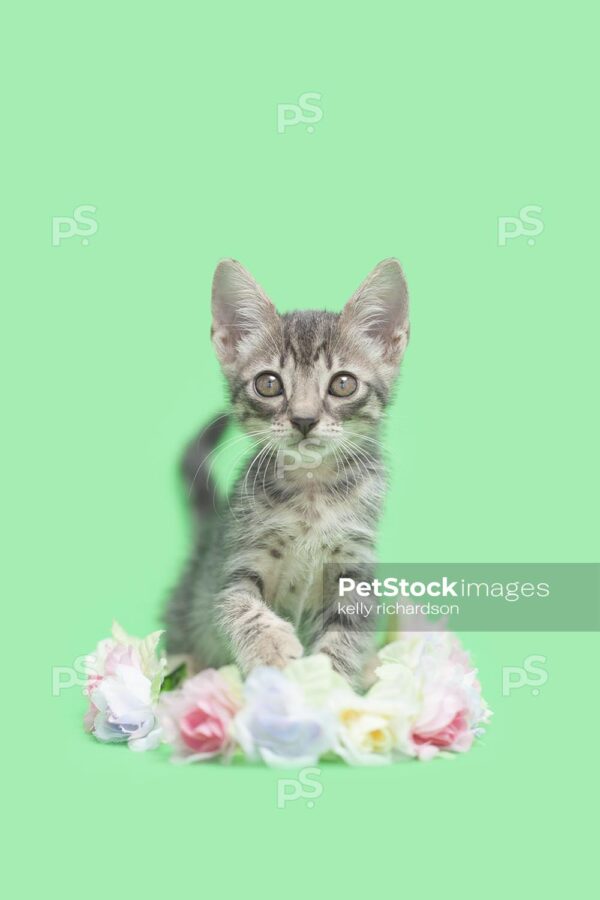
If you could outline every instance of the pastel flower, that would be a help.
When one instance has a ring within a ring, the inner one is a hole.
[[[163,631],[156,631],[143,638],[138,638],[127,634],[115,620],[112,627],[112,637],[99,642],[95,652],[87,657],[88,684],[87,693],[91,692],[105,674],[113,674],[117,664],[127,664],[136,667],[151,681],[153,699],[157,700],[166,670],[167,663],[165,658],[157,655],[157,646]]]
[[[411,749],[410,732],[410,713],[412,708],[407,701],[407,697],[387,690],[387,686],[376,684],[364,697],[347,691],[335,693],[329,701],[335,711],[337,724],[334,746],[335,752],[351,766],[376,766],[390,764]]]
[[[156,631],[144,639],[128,636],[115,621],[112,631],[112,637],[99,642],[95,652],[87,657],[88,678],[85,692],[89,698],[89,706],[84,717],[84,727],[100,741],[109,742],[128,742],[131,749],[142,750],[155,748],[160,741],[160,728],[153,709],[164,677],[166,662],[157,656],[156,650],[162,631]]]
[[[428,632],[424,633],[407,633],[381,651],[379,655],[382,665],[375,670],[380,681],[376,688],[403,703],[410,725],[410,744],[404,751],[421,759],[430,759],[442,750],[464,752],[470,748],[476,735],[482,731],[482,727],[489,719],[491,714],[481,695],[481,689],[468,654],[464,651],[455,635],[447,632]]]
[[[290,663],[284,670],[287,677],[301,688],[306,702],[309,706],[318,707],[326,706],[334,692],[343,691],[351,692],[350,685],[342,676],[334,671],[329,657],[325,654],[316,654],[302,657]]]
[[[260,667],[251,673],[245,684],[245,705],[234,720],[234,733],[245,754],[252,760],[262,759],[268,765],[281,767],[306,766],[315,764],[321,754],[330,749],[333,743],[334,719],[327,709],[311,708],[308,704],[302,687],[282,672],[274,668]]]
[[[190,762],[209,759],[218,755],[231,753],[235,744],[231,731],[232,721],[241,704],[241,681],[235,667],[227,667],[221,671],[208,669],[183,682],[182,686],[175,691],[163,693],[158,704],[158,713],[166,742],[174,747],[173,761]]]
[[[397,699],[394,695],[391,701],[384,698],[359,697],[344,678],[333,670],[330,659],[324,653],[298,659],[286,667],[285,674],[302,689],[305,701],[312,707],[329,709],[334,718],[334,735],[332,747],[339,756],[352,765],[380,765],[392,762],[394,749],[400,741],[401,723]]]
[[[356,694],[347,681],[333,670],[330,659],[322,653],[293,661],[284,671],[265,667],[254,670],[244,685],[236,666],[206,670],[186,680],[178,689],[161,693],[167,662],[156,653],[161,631],[142,639],[129,636],[114,622],[111,638],[102,641],[87,659],[89,707],[84,718],[85,728],[102,742],[126,742],[132,750],[153,749],[162,739],[174,746],[173,760],[189,762],[233,754],[237,742],[250,760],[259,759],[272,766],[300,767],[314,765],[322,754],[333,751],[352,766],[382,766],[407,757],[428,760],[443,751],[466,752],[492,715],[482,697],[477,673],[456,636],[446,631],[404,632],[379,652],[374,683],[364,696]]]
[[[219,675],[226,683],[236,709],[242,707],[244,694],[244,684],[239,670],[236,665],[231,664],[221,667],[217,670]]]
[[[105,742],[127,742],[132,750],[141,751],[156,748],[160,742],[161,734],[159,723],[154,713],[152,702],[152,683],[136,666],[124,664],[116,664],[112,673],[104,676],[93,690],[90,697],[91,704],[87,719],[91,731],[98,740]]]

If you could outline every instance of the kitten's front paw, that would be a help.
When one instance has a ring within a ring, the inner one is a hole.
[[[359,668],[359,660],[350,650],[350,648],[335,640],[329,642],[326,637],[314,647],[311,652],[315,654],[322,654],[328,657],[334,671],[345,678],[348,682],[353,683]]]
[[[250,653],[245,654],[245,659],[241,660],[242,667],[247,672],[260,665],[271,666],[279,668],[283,668],[294,660],[300,658],[304,652],[304,648],[296,636],[293,626],[287,622],[279,620],[275,623],[269,625],[259,634],[253,642]]]

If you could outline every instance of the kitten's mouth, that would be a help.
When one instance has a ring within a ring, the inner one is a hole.
[[[328,435],[309,433],[305,436],[299,432],[291,432],[284,437],[284,441],[287,446],[297,448],[303,445],[308,449],[316,450],[320,447],[324,448],[330,445],[332,437]]]

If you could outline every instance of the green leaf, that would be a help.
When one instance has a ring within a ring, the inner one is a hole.
[[[185,662],[182,663],[165,676],[161,688],[161,693],[167,691],[171,691],[177,688],[187,676],[187,666]]]

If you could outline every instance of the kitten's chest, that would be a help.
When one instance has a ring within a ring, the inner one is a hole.
[[[344,536],[351,527],[352,516],[343,507],[307,502],[299,508],[280,510],[276,513],[271,524],[277,537],[277,545],[268,562],[268,572],[265,585],[267,598],[273,607],[295,619],[305,610],[322,602],[323,566],[332,561],[343,544]]]
[[[331,549],[328,542],[330,535],[327,529],[321,524],[316,527],[308,522],[299,527],[297,526],[287,532],[280,549],[281,557],[269,559],[269,569],[265,584],[265,595],[270,604],[278,613],[283,614],[299,625],[305,611],[312,609],[322,604],[324,566],[331,561]]]
[[[288,563],[295,557],[304,557],[305,561],[313,558],[318,562],[336,546],[355,517],[342,503],[328,503],[320,498],[307,497],[299,499],[295,503],[277,511],[274,515],[272,523],[281,537],[283,551]]]

